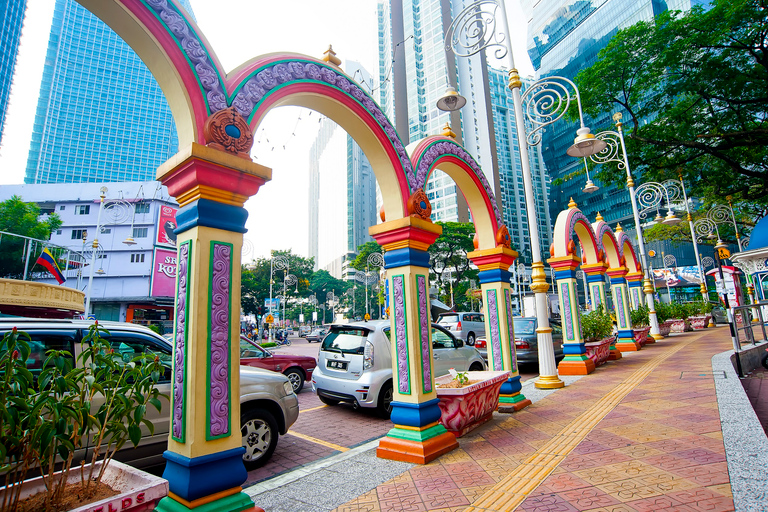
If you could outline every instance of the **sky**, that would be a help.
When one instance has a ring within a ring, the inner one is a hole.
[[[330,44],[339,58],[359,61],[374,77],[378,69],[376,0],[285,0],[277,2],[246,0],[190,0],[199,26],[213,48],[225,70],[230,71],[251,58],[273,52],[284,51],[320,57]],[[308,165],[309,151],[319,128],[320,115],[307,109],[294,107],[281,107],[270,112],[255,133],[252,155],[257,163],[272,168],[273,179],[245,204],[249,214],[244,245],[244,260],[268,256],[271,250],[287,250],[306,256],[308,243]],[[21,184],[23,180],[43,66],[55,0],[31,0],[28,4],[0,154],[0,184]],[[525,49],[526,26],[518,0],[506,2],[516,64],[522,76],[534,73]]]

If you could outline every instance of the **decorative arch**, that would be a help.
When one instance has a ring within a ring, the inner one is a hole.
[[[438,168],[450,176],[464,195],[472,215],[478,237],[478,249],[490,249],[499,245],[499,230],[504,228],[502,216],[490,185],[477,162],[466,150],[452,139],[444,136],[430,136],[408,146],[412,164],[415,171],[415,181],[417,188],[424,189],[431,173]]]
[[[615,234],[611,227],[599,217],[598,221],[592,224],[593,229],[597,240],[601,243],[604,253],[604,259],[610,268],[618,268],[623,265],[622,252],[616,240]]]
[[[621,253],[625,260],[629,272],[642,272],[642,265],[640,260],[637,255],[633,245],[628,235],[624,231],[620,231],[614,234],[618,245],[621,249]]]
[[[588,264],[596,264],[602,262],[602,253],[603,249],[601,239],[597,237],[587,217],[576,207],[574,202],[573,206],[566,210],[561,211],[556,218],[554,233],[552,256],[557,257],[571,256],[575,254],[575,244],[572,240],[573,233],[577,236],[582,247],[584,262]]]

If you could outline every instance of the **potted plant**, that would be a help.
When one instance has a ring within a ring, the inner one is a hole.
[[[630,311],[630,317],[633,330],[634,340],[642,346],[649,342],[652,343],[656,341],[647,335],[650,330],[649,307],[642,305],[635,309]]]
[[[435,378],[435,390],[440,401],[439,405],[441,412],[440,423],[458,438],[491,419],[493,412],[498,408],[501,385],[509,379],[510,371],[476,371],[458,372],[454,369],[449,369],[450,374]]]
[[[684,303],[674,302],[669,305],[671,309],[671,317],[670,319],[672,323],[670,332],[675,333],[681,333],[691,329],[690,324],[688,321],[688,308]]]
[[[584,339],[587,356],[598,366],[609,360],[614,352],[619,353],[615,346],[615,338],[611,335],[613,330],[613,322],[611,318],[605,311],[603,304],[600,304],[597,309],[581,315],[582,337]],[[613,357],[618,359],[618,355]]]
[[[672,324],[670,319],[672,316],[672,310],[670,305],[659,301],[656,301],[654,306],[659,324],[659,329],[661,336],[669,336]]]
[[[707,301],[699,300],[687,304],[688,312],[688,316],[691,326],[694,330],[700,330],[707,327],[711,318],[711,312],[713,308],[712,304]]]
[[[100,335],[105,331],[95,323],[81,342],[81,350],[75,359],[68,351],[48,350],[41,369],[30,370],[26,365],[31,353],[31,337],[13,328],[0,342],[0,469],[6,486],[0,490],[0,509],[10,511],[45,511],[82,510],[113,510],[147,510],[154,507],[153,503],[168,494],[168,482],[112,460],[115,453],[129,440],[136,446],[142,438],[141,424],[153,433],[155,428],[145,416],[148,405],[161,410],[160,395],[156,385],[164,369],[158,356],[151,354],[137,355],[113,346]],[[26,480],[33,472],[41,476]]]

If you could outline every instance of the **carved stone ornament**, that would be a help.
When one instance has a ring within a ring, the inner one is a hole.
[[[508,229],[503,223],[498,229],[496,233],[496,238],[495,236],[497,246],[502,246],[506,248],[511,249],[511,240]]]
[[[204,126],[204,134],[206,145],[212,148],[227,151],[239,157],[250,160],[250,151],[253,144],[253,136],[250,128],[244,117],[233,107],[217,111],[208,118]]]
[[[418,188],[409,198],[407,203],[409,214],[412,216],[420,218],[424,220],[430,220],[431,212],[432,210],[431,205],[425,193],[422,188]]]

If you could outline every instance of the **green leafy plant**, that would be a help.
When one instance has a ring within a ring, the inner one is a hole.
[[[684,320],[688,318],[689,313],[689,309],[685,304],[677,302],[670,303],[671,311],[671,318],[676,319],[682,319]]]
[[[673,317],[673,313],[672,309],[670,305],[656,300],[654,308],[656,312],[658,323],[660,324],[668,320]]]
[[[453,377],[454,381],[458,382],[459,386],[464,386],[468,384],[469,380],[466,370],[465,372],[457,372],[454,368],[450,368],[449,372]]]
[[[611,318],[605,311],[602,303],[597,309],[581,315],[582,338],[586,341],[598,341],[610,335],[613,328],[613,322]]]
[[[633,328],[641,328],[650,325],[649,314],[649,310],[647,306],[643,305],[636,309],[630,311],[630,315],[631,323]]]
[[[701,300],[697,300],[686,304],[686,309],[687,307],[689,317],[694,316],[700,316],[710,314],[714,306],[710,302]]]
[[[27,334],[13,330],[5,334],[0,342],[0,472],[5,479],[6,487],[0,499],[0,509],[12,511],[17,509],[23,481],[30,470],[39,468],[46,491],[41,510],[52,511],[58,510],[75,456],[80,456],[85,444],[92,446],[90,460],[81,461],[81,492],[86,497],[95,493],[109,463],[115,454],[129,439],[135,447],[140,443],[142,423],[153,435],[155,426],[144,416],[149,405],[161,411],[160,394],[156,386],[165,368],[157,355],[149,353],[138,354],[113,346],[101,335],[108,332],[94,324],[83,339],[80,352],[76,359],[67,351],[47,350],[41,370],[34,372],[27,368],[33,342]],[[96,464],[100,459],[102,463],[97,469]]]

